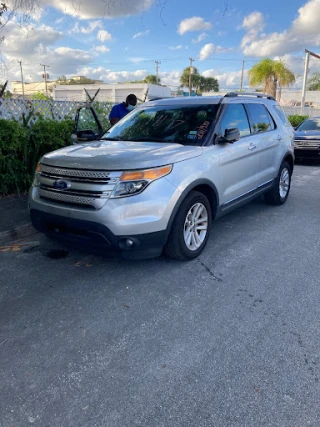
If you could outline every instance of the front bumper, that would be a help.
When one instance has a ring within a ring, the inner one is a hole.
[[[30,214],[33,226],[39,231],[66,244],[70,244],[79,248],[91,248],[100,251],[104,253],[109,251],[118,252],[122,254],[124,258],[131,259],[141,259],[152,258],[160,255],[169,235],[167,230],[144,234],[134,235],[114,235],[106,225],[96,223],[89,221],[63,217],[58,215],[46,213],[35,209],[31,209]]]
[[[36,229],[60,240],[75,242],[79,245],[90,246],[103,249],[103,251],[109,250],[122,252],[125,256],[136,253],[145,258],[159,255],[167,240],[169,220],[181,192],[164,177],[150,184],[141,194],[131,197],[107,200],[101,209],[88,209],[78,205],[51,200],[40,196],[38,187],[31,187],[29,195],[29,208],[33,224]],[[125,243],[128,239],[132,242],[130,247]]]
[[[306,149],[296,148],[296,146],[294,152],[296,160],[297,159],[320,159],[320,148],[308,148],[310,149],[304,148]]]

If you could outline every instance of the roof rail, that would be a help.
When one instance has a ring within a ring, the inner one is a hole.
[[[250,96],[260,98],[265,98],[276,101],[276,100],[273,96],[262,93],[256,92],[229,92],[223,97],[231,97],[246,96]]]

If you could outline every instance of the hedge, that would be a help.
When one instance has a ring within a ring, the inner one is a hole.
[[[289,121],[293,127],[296,127],[306,119],[310,116],[304,115],[291,115],[287,117]]]
[[[41,119],[29,127],[12,120],[8,120],[0,119],[0,173],[1,177],[0,184],[0,196],[23,193],[27,191],[31,183],[35,168],[40,158],[45,154],[49,152],[71,144],[71,136],[74,126],[74,120],[69,120],[59,121]]]

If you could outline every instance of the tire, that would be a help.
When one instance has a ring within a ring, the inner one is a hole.
[[[168,257],[184,261],[189,261],[199,256],[205,247],[209,237],[212,221],[212,216],[210,204],[206,196],[200,192],[192,191],[185,199],[182,203],[174,219],[169,237],[164,250],[165,253]],[[195,229],[196,225],[198,225],[199,229]],[[198,224],[195,223],[197,220]]]
[[[274,205],[281,205],[285,203],[288,197],[290,191],[291,181],[291,177],[292,173],[291,168],[288,163],[285,161],[281,164],[274,188],[265,194],[265,199],[267,203]]]

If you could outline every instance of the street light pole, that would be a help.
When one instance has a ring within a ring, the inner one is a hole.
[[[244,71],[244,66],[245,62],[243,59],[242,63],[242,67],[241,80],[240,86],[240,90],[241,92],[243,87]]]
[[[307,80],[309,64],[310,56],[310,52],[307,50],[305,50],[306,54],[305,62],[305,66],[303,82],[302,94],[301,105],[301,115],[303,115],[305,107],[306,91]]]

